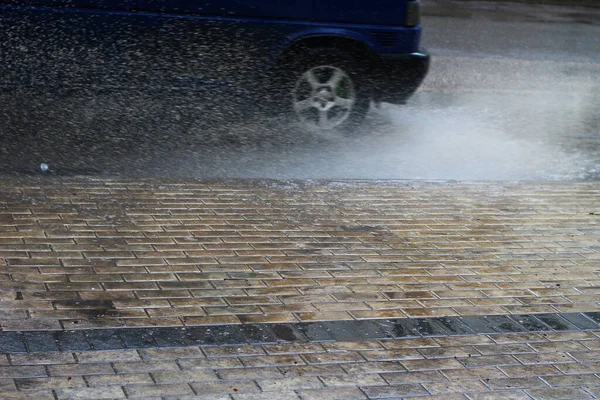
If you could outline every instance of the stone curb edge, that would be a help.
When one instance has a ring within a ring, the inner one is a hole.
[[[89,329],[54,331],[0,331],[0,353],[20,353],[69,351],[87,351],[189,346],[212,346],[281,343],[378,340],[427,337],[442,337],[462,335],[493,334],[579,331],[600,330],[600,312],[561,313],[514,315],[385,319],[381,320],[337,321],[235,325],[222,325],[177,327]]]

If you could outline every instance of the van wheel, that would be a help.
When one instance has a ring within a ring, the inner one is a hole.
[[[350,129],[359,126],[369,109],[371,101],[371,91],[365,77],[366,71],[354,57],[334,48],[316,48],[302,53],[297,57],[292,69],[293,80],[289,84],[290,96],[287,107],[290,114],[306,128],[313,130]]]

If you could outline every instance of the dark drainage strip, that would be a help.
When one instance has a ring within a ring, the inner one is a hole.
[[[273,324],[258,324],[143,328],[91,329],[71,331],[48,331],[0,332],[0,353],[14,353],[60,351],[80,351],[189,346],[209,346],[278,343],[289,343],[335,341],[381,340],[399,338],[537,332],[600,330],[600,312],[587,312],[585,313],[562,313],[526,315],[502,315],[455,317],[415,318],[350,321],[337,321]]]

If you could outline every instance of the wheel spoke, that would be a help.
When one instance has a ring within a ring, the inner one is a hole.
[[[314,102],[312,98],[307,98],[307,99],[295,102],[294,104],[294,108],[298,111],[303,111],[308,109],[312,107],[314,107]]]
[[[350,109],[352,106],[354,102],[353,100],[344,98],[338,96],[335,100],[335,105],[343,109]]]
[[[332,129],[343,124],[349,117],[357,101],[357,95],[353,81],[343,69],[334,66],[320,65],[306,71],[298,78],[293,94],[292,107],[298,119],[305,124],[313,128],[324,130]]]
[[[309,71],[305,73],[307,81],[313,89],[317,89],[321,84],[319,81],[319,80],[312,70]]]
[[[323,128],[327,128],[329,124],[328,114],[328,110],[322,109],[319,112],[319,118],[318,125]]]
[[[340,82],[343,78],[344,77],[344,73],[340,70],[339,69],[335,69],[332,75],[328,81],[327,84],[334,90],[335,90]]]

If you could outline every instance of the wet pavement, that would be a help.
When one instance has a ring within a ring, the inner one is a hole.
[[[371,113],[364,128],[352,135],[335,132],[320,134],[303,132],[274,118],[265,120],[246,106],[245,113],[215,98],[212,104],[201,102],[199,93],[140,90],[61,94],[54,91],[32,95],[12,92],[2,94],[0,168],[3,174],[35,173],[44,161],[55,174],[146,177],[315,179],[379,179],[540,180],[591,180],[599,178],[600,98],[600,24],[578,23],[555,13],[553,22],[543,22],[514,13],[469,12],[465,15],[429,15],[424,17],[425,29],[423,43],[434,55],[432,69],[421,90],[404,106],[386,105]]]
[[[496,183],[244,181],[203,183],[198,181],[77,179],[26,177],[4,179],[0,192],[0,397],[8,399],[252,399],[370,399],[391,398],[464,399],[592,399],[600,396],[600,310],[599,296],[600,221],[597,212],[600,189],[598,183]]]
[[[239,113],[217,101],[211,107],[198,104],[196,95],[171,92],[36,93],[1,92],[0,121],[0,399],[216,399],[239,400],[419,399],[470,400],[509,399],[600,399],[600,284],[599,85],[598,26],[592,16],[471,11],[449,13],[439,8],[427,14],[425,43],[435,55],[433,69],[423,87],[405,107],[386,105],[370,114],[362,133],[306,134],[275,119],[232,121]],[[237,180],[229,178],[276,178],[285,180]],[[50,170],[40,176],[40,163],[47,162]],[[473,31],[487,33],[466,38]]]

